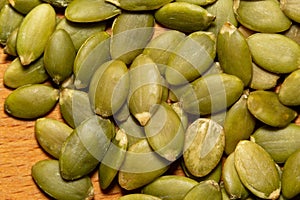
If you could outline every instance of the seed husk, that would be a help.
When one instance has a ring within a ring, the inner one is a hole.
[[[183,199],[187,192],[191,189],[198,184],[198,182],[190,178],[185,177],[181,176],[169,175],[165,175],[158,178],[151,183],[146,186],[142,188],[142,193],[151,195],[156,196],[165,200],[179,200]]]
[[[9,36],[15,29],[19,27],[22,22],[24,18],[22,14],[18,13],[17,11],[13,9],[11,5],[7,2],[3,7],[0,12],[0,43],[3,45],[5,45]]]
[[[128,194],[126,195],[125,195],[119,198],[118,200],[160,200],[162,199],[151,195],[143,194]]]
[[[300,70],[298,69],[287,76],[282,84],[281,84],[278,95],[280,102],[288,106],[299,106],[300,104],[300,94],[299,87],[298,87],[300,84]]]
[[[267,126],[264,126],[256,130],[251,137],[251,141],[255,142],[261,146],[269,153],[276,163],[283,163],[287,160],[290,155],[300,148],[300,126],[297,125],[293,123],[290,123],[289,125],[283,128],[275,128]]]
[[[129,89],[129,78],[128,71],[127,67],[125,63],[119,60],[113,60],[103,63],[97,70],[93,76],[91,82],[89,89],[89,95],[90,101],[94,111],[99,115],[103,117],[107,117],[111,116],[118,111],[126,100],[128,95]]]
[[[216,36],[212,33],[202,31],[198,31],[191,34],[180,42],[174,50],[174,52],[170,55],[165,73],[165,76],[168,83],[174,85],[180,85],[185,84],[198,78],[211,66],[213,62],[216,55]]]
[[[94,195],[94,189],[90,177],[84,177],[81,179],[73,181],[67,181],[62,178],[60,174],[59,167],[59,162],[56,160],[43,160],[36,163],[32,168],[32,176],[34,180],[39,187],[39,188],[52,197],[56,199],[65,200],[72,200],[93,199]]]
[[[159,8],[166,4],[171,2],[173,0],[154,0],[150,1],[138,0],[105,0],[125,10],[134,11],[141,11],[154,10]]]
[[[257,144],[253,142],[246,140],[241,140],[238,144],[234,152],[234,163],[240,179],[244,186],[252,192],[256,196],[260,198],[269,199],[276,199],[279,197],[281,188],[280,176],[277,169],[276,165],[274,161],[268,153],[261,147]]]
[[[155,179],[159,177],[167,171],[170,163],[164,159],[154,152],[152,150],[146,139],[144,139],[132,145],[131,145],[126,153],[125,159],[119,172],[118,177],[118,182],[121,187],[127,190],[133,190],[144,186],[155,180]]]
[[[121,13],[121,10],[114,5],[109,3],[104,0],[72,0],[66,8],[65,13],[65,17],[69,20],[73,22],[87,23],[92,22],[98,22],[106,20],[111,18]]]
[[[294,120],[297,115],[297,112],[290,108],[284,105],[279,101],[278,94],[275,94],[277,93],[270,91],[266,91],[258,90],[250,93],[248,97],[247,106],[250,112],[259,120],[263,122],[268,125],[275,127],[283,127],[287,125],[293,120]]]
[[[43,57],[40,58],[32,63],[28,66],[23,66],[21,63],[19,58],[17,57],[10,63],[4,74],[3,80],[5,85],[8,87],[12,88],[16,88],[29,84],[37,84],[42,83],[48,79],[49,77],[44,67],[43,58]]]
[[[199,114],[204,115],[220,112],[230,106],[234,103],[239,99],[243,92],[244,85],[242,81],[234,75],[230,75],[225,73],[219,74],[214,74],[201,77],[191,83],[192,88],[187,91],[181,98],[182,105],[184,110],[189,113],[197,115]]]
[[[208,200],[212,199],[217,200],[222,200],[222,196],[221,192],[220,187],[217,182],[216,182],[212,180],[206,180],[208,181],[203,181],[201,182],[190,190],[183,199],[184,200],[193,200],[199,197],[204,200]]]
[[[43,116],[49,113],[53,109],[57,102],[59,98],[59,91],[50,86],[48,86],[41,84],[34,84],[32,85],[26,85],[18,88],[9,94],[5,100],[4,107],[6,112],[10,115],[17,118],[26,119],[35,119],[39,117]]]
[[[154,29],[154,18],[152,14],[148,13],[130,13],[124,12],[116,17],[113,23],[112,28],[112,33],[111,44],[110,48],[112,59],[119,59],[125,63],[129,64],[140,54],[141,54],[153,35]]]
[[[182,32],[189,33],[197,31],[201,31],[207,29],[214,20],[215,16],[207,12],[207,10],[197,5],[189,3],[183,2],[174,2],[167,4],[162,7],[155,12],[155,18],[157,22],[168,28],[174,29]]]
[[[111,121],[107,119],[103,119],[98,116],[94,116],[89,118],[80,124],[71,134],[66,141],[62,147],[61,152],[59,159],[60,169],[61,175],[64,179],[69,180],[73,180],[78,179],[87,175],[93,170],[97,167],[97,166],[102,160],[109,147],[111,140],[114,136],[115,128]]]
[[[166,103],[162,102],[161,105],[157,105],[158,108],[154,108],[155,111],[153,115],[152,113],[149,122],[145,126],[145,132],[148,141],[153,150],[161,156],[170,161],[174,161],[178,159],[182,153],[184,142],[184,130],[181,122],[179,117],[175,111],[171,107],[171,106]]]
[[[296,42],[289,38],[285,36],[280,34],[262,33],[256,33],[247,38],[247,42],[249,46],[252,56],[254,62],[259,66],[263,68],[268,71],[275,73],[289,73],[299,68],[300,64],[300,46]]]
[[[294,21],[298,23],[300,23],[300,2],[296,0],[280,0],[280,7],[284,14],[289,18]]]
[[[135,58],[135,59],[130,67],[129,71],[130,83],[129,95],[127,100],[129,107],[130,111],[134,116],[140,123],[142,126],[146,125],[149,120],[151,116],[150,111],[151,107],[156,104],[160,104],[162,96],[163,87],[161,83],[161,76],[158,69],[156,64],[152,60],[149,56],[142,54]]]
[[[72,133],[73,129],[64,123],[60,121],[54,119],[48,118],[39,118],[35,123],[35,136],[37,140],[43,149],[52,156],[57,159],[58,159],[61,151],[61,148],[63,144],[66,140],[68,136]]]
[[[300,192],[300,186],[299,181],[300,173],[299,175],[300,159],[300,150],[298,150],[292,154],[286,161],[283,168],[282,179],[282,195],[288,199],[292,199],[292,198],[297,196]]]
[[[70,77],[72,73],[74,60],[75,60],[76,52],[74,45],[70,36],[65,30],[61,29],[56,29],[49,39],[45,47],[44,54],[44,60],[45,68],[55,84],[59,85],[65,80],[69,77]],[[65,45],[59,45],[63,43]]]
[[[20,26],[19,31],[17,38],[17,51],[21,61],[24,66],[29,64],[38,58],[43,54],[46,44],[54,31],[56,24],[56,13],[54,9],[50,4],[42,3],[32,9],[25,17]]]
[[[259,32],[268,33],[274,33],[281,32],[286,30],[290,27],[292,23],[290,19],[284,14],[280,8],[280,5],[278,1],[269,0],[265,1],[234,0],[234,11],[236,15],[236,19],[244,26],[251,30]]]
[[[99,180],[101,189],[105,190],[106,189],[110,186],[113,180],[116,176],[125,158],[126,152],[128,145],[127,137],[125,131],[121,129],[119,129],[116,134],[99,167],[98,174],[99,172]]]
[[[74,63],[73,72],[76,78],[75,83],[75,87],[78,89],[86,88],[89,85],[91,78],[99,66],[106,62],[110,60],[110,52],[109,48],[110,44],[110,35],[105,31],[99,31],[89,37],[82,45],[78,51],[75,58]]]
[[[223,152],[225,144],[225,136],[223,128],[218,124],[212,120],[204,118],[198,118],[189,126],[185,134],[185,140],[183,157],[185,165],[188,171],[193,175],[197,177],[201,177],[205,176],[211,172],[218,164],[221,159]]]
[[[6,43],[6,44],[3,50],[4,50],[4,53],[14,56],[17,56],[16,44],[18,32],[19,29],[17,27],[8,37]]]
[[[35,7],[38,5],[44,3],[40,0],[30,0],[32,1],[24,0],[9,0],[10,5],[19,12],[26,15],[28,13]]]

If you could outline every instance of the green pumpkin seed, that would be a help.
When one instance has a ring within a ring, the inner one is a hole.
[[[24,18],[24,17],[10,6],[10,4],[6,3],[0,12],[0,43],[3,45],[5,45],[9,36],[15,29],[19,27],[22,22]]]
[[[179,102],[179,101],[184,94],[189,90],[193,88],[192,87],[190,83],[186,83],[188,84],[178,85],[169,85],[169,99],[173,102]]]
[[[185,134],[185,140],[184,151],[183,156],[185,165],[188,171],[193,175],[197,177],[201,177],[205,176],[211,172],[218,164],[222,156],[225,144],[225,136],[223,128],[218,124],[210,119],[202,118],[197,118],[188,128]]]
[[[258,66],[254,63],[252,63],[252,70],[253,72],[251,81],[249,87],[253,89],[260,90],[266,90],[274,88],[277,84],[277,82],[280,77],[278,74],[275,74],[265,70]]]
[[[216,55],[216,39],[214,34],[202,31],[198,31],[191,34],[179,43],[172,54],[170,55],[165,74],[166,79],[169,84],[176,85],[181,85],[194,80],[201,76],[212,64],[214,59]]]
[[[217,1],[218,0],[176,0],[176,2],[185,2],[195,4],[200,6],[204,6],[210,4],[211,4]]]
[[[19,33],[17,39],[17,51],[21,61],[22,65],[28,65],[42,55],[44,51],[47,42],[54,31],[56,24],[56,14],[54,8],[48,4],[43,3],[37,6],[30,11],[26,16],[21,24],[19,29]]]
[[[100,31],[104,31],[106,28],[106,22],[83,23],[76,23],[68,21],[66,18],[64,18],[57,24],[56,29],[63,29],[68,32],[71,37],[72,40],[75,47],[76,51],[78,51],[82,45],[88,38],[94,34],[99,32]]]
[[[72,73],[74,60],[76,55],[76,51],[74,45],[70,36],[66,31],[62,29],[59,29],[55,31],[49,39],[46,45],[44,52],[44,58],[45,68],[50,76],[51,76],[52,80],[58,85],[69,77],[70,77]],[[63,43],[65,45],[59,45]]]
[[[275,127],[283,127],[287,125],[297,116],[297,112],[288,107],[283,105],[279,100],[278,96],[275,92],[267,91],[260,91],[259,90],[251,92],[248,98],[247,105],[250,112],[258,119],[268,125]]]
[[[154,114],[151,114],[151,117],[149,121],[145,126],[145,132],[148,141],[153,150],[161,156],[170,161],[175,161],[181,154],[183,149],[184,141],[184,130],[181,122],[179,117],[175,111],[171,107],[171,106],[166,103],[161,103],[163,104],[155,106],[154,110],[155,110]]]
[[[110,52],[109,48],[110,42],[110,36],[107,32],[103,31],[99,31],[88,38],[82,45],[78,51],[74,63],[73,71],[76,77],[75,84],[76,88],[80,89],[85,88],[89,85],[92,75],[94,74],[98,67],[109,60],[110,60]]]
[[[187,113],[183,110],[182,105],[178,102],[174,103],[171,104],[172,109],[176,112],[179,117],[184,131],[187,129],[189,121],[188,123],[188,117]]]
[[[160,200],[162,199],[151,195],[143,194],[128,194],[126,195],[125,195],[119,198],[118,200]]]
[[[146,186],[142,189],[142,193],[151,195],[156,196],[165,200],[182,200],[189,190],[191,189],[198,184],[198,182],[190,178],[185,177],[181,176],[171,175],[165,175],[158,178],[151,183]]]
[[[300,99],[299,95],[300,95],[299,87],[298,87],[300,84],[299,77],[300,79],[300,70],[296,70],[287,76],[284,81],[281,85],[278,95],[280,102],[288,106],[296,106],[300,105]]]
[[[214,74],[205,76],[198,79],[191,83],[192,89],[189,89],[181,98],[182,105],[184,110],[189,113],[194,114],[198,114],[205,115],[219,112],[225,109],[233,104],[239,99],[243,92],[244,85],[242,81],[234,75],[230,75],[223,73],[219,74]]]
[[[123,13],[115,19],[113,23],[112,30],[113,34],[112,34],[110,50],[111,50],[111,55],[113,59],[119,59],[126,63],[126,64],[130,64],[139,54],[141,54],[153,35],[154,30],[153,25],[154,27],[154,18],[152,14],[146,13],[140,14],[142,13]]]
[[[174,2],[165,5],[159,9],[155,13],[155,18],[157,22],[168,28],[174,29],[182,32],[189,33],[197,31],[201,31],[207,29],[214,20],[215,16],[209,13],[205,9],[200,6],[194,4],[183,2]]]
[[[300,192],[300,186],[299,181],[300,173],[299,175],[300,159],[300,150],[298,150],[292,154],[286,161],[283,168],[282,179],[282,195],[288,199],[292,199],[292,198],[297,196]]]
[[[227,192],[226,191],[223,183],[221,183],[220,186],[221,191],[222,195],[222,200],[230,200],[230,198]],[[247,200],[249,200],[248,198]]]
[[[37,140],[41,146],[44,150],[55,158],[58,159],[61,151],[61,148],[63,144],[66,140],[68,136],[72,133],[73,129],[69,127],[69,126],[62,122],[54,119],[48,118],[41,118],[35,121],[35,136]]]
[[[61,91],[60,96],[59,103],[60,107],[60,111],[63,118],[68,124],[70,127],[74,128],[78,126],[84,121],[88,118],[95,115],[95,113],[93,112],[91,107],[89,98],[87,92],[71,89],[66,88]]]
[[[128,95],[129,87],[129,78],[128,71],[127,67],[125,63],[119,60],[113,60],[105,63],[100,66],[93,76],[91,82],[89,89],[89,95],[92,106],[95,112],[103,117],[107,117],[111,116],[118,111],[126,100]]]
[[[44,67],[43,58],[43,56],[36,61],[29,65],[24,67],[21,63],[19,58],[15,58],[9,65],[4,74],[3,80],[5,85],[11,88],[17,88],[21,86],[23,86],[27,84],[35,84],[42,83],[47,80],[49,76],[48,75]]]
[[[17,27],[8,37],[6,41],[6,44],[3,50],[4,50],[4,53],[14,56],[17,56],[16,44],[18,32],[19,29]]]
[[[239,142],[235,150],[234,155],[234,163],[240,179],[244,186],[248,189],[255,195],[260,198],[269,199],[276,199],[279,197],[281,188],[280,177],[276,166],[274,161],[268,153],[261,147],[257,144],[248,140],[244,140]]]
[[[157,65],[161,74],[163,75],[167,66],[168,61],[169,57],[173,52],[176,46],[185,38],[185,34],[175,30],[170,30],[164,32],[155,38],[150,41],[148,45],[144,48],[143,54],[148,55]]]
[[[206,200],[214,199],[215,200],[222,200],[222,195],[218,183],[212,180],[206,180],[208,181],[203,181],[201,182],[190,190],[186,195],[183,200],[193,200],[197,198],[201,197],[201,199]]]
[[[109,147],[111,139],[114,137],[115,128],[111,121],[107,119],[103,119],[97,116],[94,116],[89,118],[80,124],[71,134],[66,141],[62,147],[61,152],[59,159],[60,169],[62,177],[67,180],[74,180],[88,175],[91,171],[95,169],[102,160]]]
[[[115,6],[109,3],[108,3],[104,0],[73,0],[67,7],[65,11],[65,17],[69,20],[73,22],[78,22],[82,23],[91,22],[97,22],[106,20],[111,18],[121,13],[121,10],[119,9]]]
[[[234,11],[236,15],[236,19],[244,26],[253,31],[271,33],[281,32],[286,30],[290,27],[292,23],[286,15],[282,11],[280,8],[280,5],[278,1],[270,0],[264,1],[234,0]]]
[[[226,159],[226,160],[224,163],[222,174],[222,179],[224,183],[224,186],[226,191],[229,195],[230,199],[244,199],[248,197],[249,196],[249,192],[245,187],[241,181],[237,172],[235,168],[235,162],[234,153],[231,153]]]
[[[253,141],[263,147],[271,156],[277,163],[284,163],[288,158],[291,154],[300,148],[300,126],[297,125],[293,123],[292,123],[287,126],[283,128],[275,128],[267,126],[264,126],[256,130],[252,136],[251,137],[251,141]]]
[[[250,136],[253,132],[256,124],[256,120],[249,111],[247,105],[247,100],[248,96],[249,95],[245,94],[241,96],[241,97],[228,111],[226,114],[224,125],[225,139],[225,153],[228,155],[232,153],[240,140],[244,140],[249,139]],[[239,123],[236,122],[238,121]]]
[[[238,23],[235,17],[235,15],[233,9],[233,1],[231,0],[217,0],[212,4],[207,6],[206,8],[209,13],[216,16],[216,18],[211,24],[207,30],[208,31],[212,32],[216,35],[218,35],[219,32],[223,25],[227,22],[231,23],[232,25],[237,27]]]
[[[20,87],[12,92],[8,96],[5,100],[4,107],[5,105],[5,111],[10,115],[17,118],[28,119],[34,119],[45,115],[49,113],[53,109],[57,102],[59,97],[59,90],[55,89],[50,86],[39,84],[35,84],[31,85],[27,85]]]
[[[134,11],[138,11],[153,10],[157,9],[168,3],[169,3],[173,0],[155,0],[151,1],[137,0],[105,0],[125,10]]]
[[[118,182],[121,187],[127,190],[133,190],[144,186],[155,180],[155,179],[159,177],[167,171],[169,167],[169,163],[154,152],[152,150],[146,139],[144,139],[134,144],[129,147],[126,153],[125,159],[121,168],[118,175]]]
[[[128,144],[127,137],[125,131],[121,129],[119,129],[116,134],[100,165],[98,170],[99,174],[99,180],[101,189],[107,189],[110,185],[117,174],[119,169],[124,161],[127,148]]]
[[[284,14],[289,18],[294,21],[298,23],[300,23],[300,2],[296,0],[280,0],[280,7]]]
[[[284,35],[288,37],[296,42],[300,45],[300,25],[298,24],[293,24],[285,33],[284,31]]]
[[[17,10],[19,12],[23,14],[25,14],[29,13],[32,9],[38,5],[42,4],[43,2],[40,0],[30,0],[32,1],[24,0],[9,0],[9,2],[13,8]]]
[[[62,8],[64,8],[68,6],[73,0],[42,0],[42,1],[50,4],[55,7]]]
[[[150,110],[152,106],[161,102],[163,87],[161,84],[161,76],[158,69],[156,64],[152,60],[149,56],[141,54],[135,59],[129,69],[130,85],[128,100],[127,99],[130,111],[134,116],[140,123],[141,125],[145,126],[151,117]]]
[[[84,177],[81,179],[73,181],[67,181],[62,178],[60,174],[59,167],[59,162],[56,160],[43,160],[36,163],[32,168],[31,173],[34,180],[39,187],[39,188],[52,197],[56,199],[65,200],[73,200],[92,199],[94,196],[94,189],[90,177]]]
[[[246,40],[240,31],[233,25],[229,23],[225,23],[221,29],[218,35],[217,51],[218,57],[219,62],[221,66],[225,73],[231,74],[236,76],[242,80],[245,86],[249,85],[252,78],[252,60],[250,51],[248,46]]]
[[[289,73],[299,68],[300,64],[300,46],[296,42],[289,38],[283,35],[279,34],[257,33],[247,38],[247,40],[254,62],[260,66],[268,71],[275,73]]]

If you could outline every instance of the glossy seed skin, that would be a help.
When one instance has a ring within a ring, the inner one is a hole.
[[[284,81],[281,85],[278,96],[280,101],[281,102],[285,105],[290,106],[296,106],[300,105],[299,91],[298,86],[300,85],[299,78],[300,74],[300,70],[296,70],[287,76]]]
[[[33,0],[29,1],[25,0],[9,0],[11,6],[19,12],[25,15],[31,11],[32,9],[38,5],[42,4],[43,2],[40,0]]]
[[[3,50],[4,50],[4,53],[14,56],[17,56],[16,43],[18,31],[20,29],[16,28],[8,37],[6,43],[6,44]]]
[[[166,4],[171,2],[171,0],[155,0],[151,1],[137,0],[106,0],[109,2],[125,10],[132,11],[144,11],[153,10],[157,9]]]
[[[217,182],[216,182],[212,180],[206,180],[208,181],[203,181],[201,182],[190,190],[186,195],[184,198],[184,200],[193,200],[200,196],[201,196],[201,199],[206,200],[214,199],[217,200],[222,200],[222,196],[220,188]]]
[[[300,23],[300,5],[299,1],[295,0],[280,0],[280,7],[284,14],[289,18],[294,21],[298,23]]]

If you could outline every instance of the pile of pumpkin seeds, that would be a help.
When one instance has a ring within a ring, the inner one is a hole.
[[[0,23],[0,40],[6,54],[13,58],[4,75],[4,84],[13,90],[4,103],[5,110],[10,116],[20,119],[35,120],[35,136],[39,144],[53,159],[39,161],[32,168],[32,176],[38,187],[53,199],[94,199],[94,190],[90,176],[97,171],[99,175],[99,185],[104,191],[117,184],[126,191],[134,192],[119,199],[176,199],[212,199],[216,200],[237,199],[300,199],[300,128],[296,121],[299,112],[300,96],[300,0],[294,0],[94,0],[1,0]],[[44,117],[58,104],[64,122]],[[170,166],[180,164],[185,176],[177,176],[169,173]]]

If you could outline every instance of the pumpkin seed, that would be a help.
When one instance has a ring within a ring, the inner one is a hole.
[[[206,200],[214,199],[217,200],[222,200],[222,195],[218,183],[212,180],[206,180],[208,181],[203,181],[201,182],[190,190],[186,195],[184,198],[184,200],[193,200],[201,196],[201,199]]]
[[[293,24],[285,33],[284,31],[284,35],[288,37],[296,42],[300,45],[300,25],[298,24]]]
[[[225,136],[223,128],[218,124],[210,119],[202,118],[197,118],[188,128],[185,134],[185,138],[184,151],[183,156],[185,165],[189,172],[193,175],[197,177],[201,177],[205,176],[211,172],[215,168],[219,162],[222,156],[225,144]]]
[[[255,117],[256,118],[261,121],[268,125],[275,127],[283,127],[287,125],[297,116],[297,112],[290,108],[286,106],[285,106],[279,101],[278,96],[275,92],[269,91],[262,91],[258,90],[250,93],[248,98],[247,105],[247,106],[249,110]]]
[[[65,13],[65,17],[69,20],[73,22],[87,23],[88,22],[97,22],[106,20],[111,18],[121,13],[121,10],[119,9],[115,6],[109,3],[108,3],[104,0],[72,0],[66,8]]]
[[[3,50],[4,50],[4,53],[14,56],[17,56],[16,43],[18,32],[19,29],[17,28],[12,32],[11,32],[6,41],[6,44]]]
[[[21,61],[24,66],[29,64],[41,56],[43,53],[47,43],[50,37],[54,31],[56,24],[56,14],[54,8],[48,4],[42,3],[32,9],[25,17],[21,24],[19,29],[19,33],[17,37],[17,51]]]
[[[162,199],[151,195],[143,194],[128,194],[126,195],[125,195],[119,198],[118,200],[160,200]]]
[[[200,6],[194,4],[183,2],[172,2],[174,3],[169,3],[158,9],[155,13],[155,18],[157,22],[168,28],[177,30],[182,32],[189,33],[197,31],[202,31],[208,28],[213,21],[215,20],[215,16],[209,13],[205,9]]]
[[[57,102],[59,97],[59,90],[55,89],[50,86],[39,84],[35,84],[31,85],[26,85],[18,88],[9,94],[4,103],[4,107],[6,112],[10,115],[17,118],[28,119],[34,119],[45,115],[49,113],[53,109]]]
[[[19,12],[23,14],[25,14],[29,13],[32,9],[38,5],[42,4],[43,2],[40,0],[33,0],[29,1],[25,0],[9,0],[10,5]]]
[[[92,199],[94,196],[94,189],[90,177],[84,177],[81,179],[73,181],[67,181],[62,178],[60,174],[59,167],[59,162],[56,160],[43,160],[36,163],[32,168],[32,175],[37,185],[46,193],[52,197],[56,199],[67,200],[71,200]]]
[[[300,85],[299,79],[300,75],[300,70],[296,70],[287,76],[282,84],[281,83],[280,89],[278,95],[280,102],[288,106],[296,106],[300,105],[300,99],[299,95],[300,95],[299,91],[299,87],[296,87]]]
[[[48,75],[44,67],[43,58],[43,56],[36,61],[29,65],[24,67],[21,63],[19,58],[15,58],[9,65],[4,74],[3,80],[5,85],[11,88],[16,88],[29,84],[35,84],[42,83],[47,80],[49,76]]]
[[[246,140],[241,140],[238,144],[234,152],[234,163],[240,179],[244,186],[248,189],[255,195],[260,198],[269,199],[277,199],[280,194],[281,186],[280,177],[274,161],[268,153],[261,147],[257,144],[253,142]]]
[[[39,118],[35,123],[35,136],[37,140],[44,150],[55,158],[58,159],[61,151],[61,147],[66,140],[68,136],[72,133],[73,129],[69,127],[69,126],[62,122],[54,119],[48,118]]]
[[[165,175],[158,178],[151,183],[146,186],[142,188],[142,193],[151,195],[156,196],[162,199],[167,200],[179,200],[183,199],[187,192],[191,189],[198,184],[198,182],[190,178],[185,177],[181,176],[171,175]]]
[[[300,148],[300,126],[297,125],[293,123],[290,124],[283,128],[275,128],[267,126],[259,127],[261,128],[257,129],[251,137],[251,141],[253,141],[263,147],[271,156],[274,160],[275,162],[280,163],[284,163],[288,158],[291,154]]]
[[[183,110],[182,105],[178,102],[174,103],[172,103],[171,106],[172,109],[176,112],[179,117],[184,131],[187,129],[189,121],[188,123],[188,117],[187,113]]]
[[[130,117],[130,113],[129,108],[127,102],[127,100],[121,107],[113,116],[114,120],[118,123],[121,123],[125,121]]]
[[[247,38],[248,44],[252,55],[253,61],[261,67],[271,72],[276,73],[289,73],[299,68],[300,64],[300,46],[296,42],[289,38],[283,35],[279,34],[257,33]]]
[[[60,8],[64,8],[68,6],[73,0],[42,0],[42,1],[50,4],[55,7]]]
[[[284,14],[289,18],[294,21],[298,23],[300,23],[300,2],[296,0],[280,0],[280,7]]]
[[[185,2],[195,4],[200,6],[204,6],[210,4],[211,4],[217,1],[218,0],[176,0],[176,2]]]
[[[140,11],[153,10],[157,9],[166,4],[172,1],[173,0],[155,0],[151,1],[137,0],[105,0],[125,10],[134,11]]]

